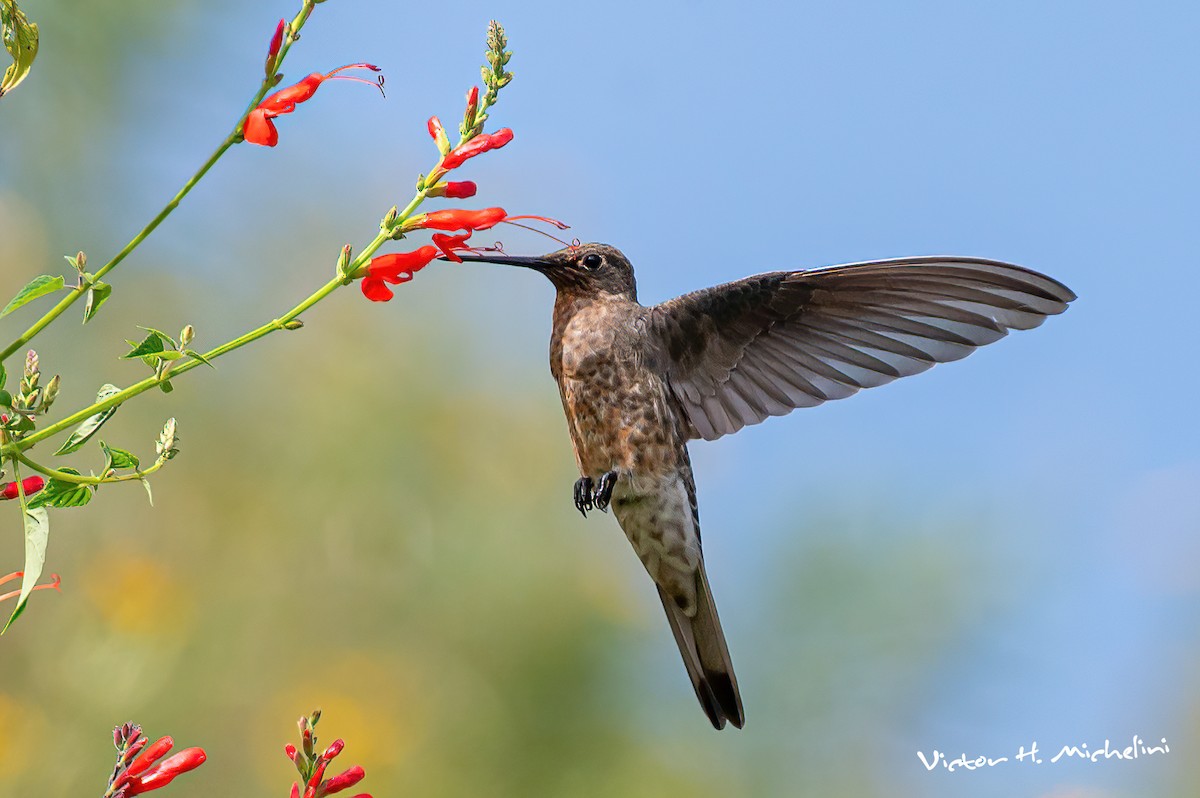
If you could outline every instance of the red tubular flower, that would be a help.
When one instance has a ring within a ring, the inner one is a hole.
[[[443,158],[441,166],[448,171],[462,165],[467,160],[486,151],[503,147],[513,139],[513,131],[509,128],[503,128],[491,134],[481,134],[460,146],[454,149]]]
[[[448,209],[430,212],[416,219],[413,229],[430,229],[448,231],[464,230],[471,231],[488,229],[508,217],[504,208],[493,207],[479,210]]]
[[[464,244],[471,237],[471,232],[469,231],[460,235],[448,235],[440,233],[433,233],[432,238],[433,242],[448,260],[462,264],[462,259],[456,254],[456,250],[464,250],[471,249]]]
[[[160,788],[170,783],[175,777],[198,767],[206,761],[206,755],[202,748],[195,747],[185,749],[161,762],[143,775],[130,780],[125,792],[126,796],[134,796]]]
[[[365,770],[360,766],[356,765],[344,772],[323,782],[320,786],[318,793],[321,796],[331,795],[349,788],[355,785],[365,777]]]
[[[344,741],[339,738],[329,745],[322,754],[322,758],[326,760],[331,760],[337,757],[342,751],[344,747]]]
[[[276,63],[275,62],[281,48],[284,34],[287,24],[286,19],[281,18],[270,42],[265,64],[265,70],[268,77],[272,76],[275,70]]]
[[[34,494],[42,490],[45,485],[45,480],[39,476],[32,476],[22,480],[21,485],[26,496]],[[19,495],[18,483],[14,482],[5,483],[0,490],[0,499],[5,500],[16,499]]]
[[[369,262],[361,285],[364,296],[373,301],[388,301],[395,296],[385,283],[395,285],[410,281],[414,273],[424,267],[438,255],[439,250],[435,246],[427,245],[407,253],[394,253],[375,257]]]
[[[338,73],[351,69],[368,69],[379,73],[379,67],[365,63],[345,65],[326,74],[313,73],[293,85],[280,90],[267,97],[254,109],[248,115],[243,125],[243,135],[246,141],[265,146],[276,146],[279,137],[271,120],[280,115],[293,112],[297,104],[304,102],[311,98],[324,81],[332,79],[340,79],[366,83],[377,86],[382,92],[382,84],[366,80],[362,77],[342,75]]]
[[[298,783],[294,782],[292,786],[289,798],[301,798],[300,789]]]
[[[439,183],[429,188],[426,193],[429,197],[444,197],[456,199],[460,199],[469,198],[475,195],[477,191],[477,185],[472,181],[448,181],[450,182]]]

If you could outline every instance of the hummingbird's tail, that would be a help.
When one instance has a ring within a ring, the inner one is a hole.
[[[731,660],[712,596],[702,560],[697,575],[696,613],[690,618],[673,598],[659,585],[659,595],[699,701],[714,727],[719,730],[724,728],[727,720],[740,729],[744,724],[743,708]]]

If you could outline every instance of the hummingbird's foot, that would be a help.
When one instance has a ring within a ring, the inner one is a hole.
[[[596,508],[603,512],[607,512],[618,477],[618,472],[614,470],[606,473],[600,478],[599,485],[595,490],[592,497]]]
[[[593,483],[590,477],[585,476],[577,480],[574,486],[574,502],[576,507],[586,519],[587,509],[593,509]]]

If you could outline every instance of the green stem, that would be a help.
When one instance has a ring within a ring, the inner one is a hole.
[[[155,387],[168,379],[173,379],[201,365],[203,361],[191,359],[178,365],[163,377],[152,375],[124,389],[104,400],[93,404],[37,432],[5,446],[3,451],[6,456],[11,456],[14,452],[27,450],[35,444],[76,424],[95,414],[120,405],[129,399]],[[214,360],[272,332],[283,329],[285,325],[345,283],[340,276],[327,283],[320,289],[283,315],[241,336],[204,353],[205,360]]]
[[[58,470],[38,463],[20,452],[15,452],[12,457],[41,474],[63,482],[84,485],[97,485],[136,480],[140,480],[160,469],[167,460],[159,459],[152,467],[129,474],[107,477],[88,477]]]
[[[120,263],[158,227],[226,151],[237,141],[240,134],[235,129],[200,168],[184,185],[171,200],[132,240],[94,275],[94,281],[100,280]],[[4,360],[26,344],[68,309],[90,289],[91,283],[81,280],[79,285],[73,289],[50,310],[0,353],[0,361]]]
[[[140,245],[179,205],[183,199],[219,160],[230,147],[242,140],[243,115],[226,138],[159,213],[110,260],[94,274],[92,282],[98,281],[111,271]],[[50,310],[0,353],[0,363],[25,345],[87,293],[92,283],[80,279],[79,285],[73,289]],[[282,45],[276,61],[276,73],[307,18],[306,10],[312,4],[306,1],[291,23],[292,34]],[[275,76],[271,76],[263,81],[247,108],[252,108],[258,105],[275,84]]]

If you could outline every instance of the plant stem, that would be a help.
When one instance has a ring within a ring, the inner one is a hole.
[[[91,285],[109,273],[141,244],[179,205],[183,199],[218,161],[230,147],[241,141],[244,112],[227,137],[157,215],[119,252],[93,275],[92,283],[83,280],[44,315],[0,353],[1,363],[25,345],[69,308],[90,289]],[[305,2],[291,23],[292,36],[288,37],[281,48],[276,61],[276,74],[283,60],[311,11],[309,2]],[[273,75],[264,80],[246,109],[254,108],[275,85],[275,80]]]
[[[144,479],[147,476],[159,470],[167,460],[163,459],[157,460],[153,466],[143,470],[137,470],[133,473],[108,477],[83,476],[55,469],[38,463],[22,453],[14,452],[13,458],[41,474],[63,482],[84,485],[96,485]]]

